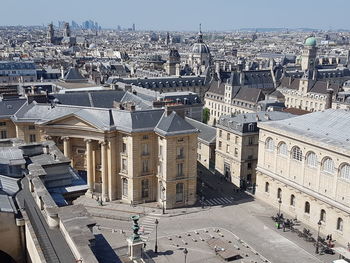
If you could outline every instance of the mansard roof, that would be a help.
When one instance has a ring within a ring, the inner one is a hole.
[[[154,130],[158,134],[166,136],[177,135],[193,133],[197,133],[199,131],[189,123],[183,118],[180,116],[174,111],[168,115],[165,111],[161,118]]]

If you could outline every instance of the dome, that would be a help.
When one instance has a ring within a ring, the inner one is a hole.
[[[305,41],[305,46],[316,46],[316,41],[315,37],[308,37]]]
[[[192,53],[197,54],[206,54],[210,53],[210,51],[208,47],[205,43],[195,43],[192,48]]]

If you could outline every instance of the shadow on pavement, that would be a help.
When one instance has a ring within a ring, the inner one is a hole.
[[[98,262],[107,263],[122,263],[122,262],[113,249],[110,245],[106,240],[102,234],[96,234],[95,237],[96,241],[95,246],[95,253],[96,257],[98,260]]]
[[[149,257],[154,258],[159,257],[157,256],[162,256],[171,255],[175,253],[171,250],[162,251],[158,251],[158,253],[155,253],[154,250],[148,250],[146,251],[149,256]]]

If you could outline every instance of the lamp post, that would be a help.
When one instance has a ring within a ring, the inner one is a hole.
[[[183,250],[185,262],[184,260],[185,263],[187,262],[187,258],[188,250],[186,248]]]
[[[155,253],[158,253],[157,236],[157,227],[159,222],[156,218],[155,223],[156,229],[156,233],[155,248]]]
[[[318,231],[316,245],[316,249],[315,253],[318,254],[319,254],[319,240],[320,228],[322,224],[321,220],[319,220],[317,224],[318,224]]]
[[[278,215],[280,218],[280,213],[281,205],[282,201],[280,197],[278,200],[279,206]]]

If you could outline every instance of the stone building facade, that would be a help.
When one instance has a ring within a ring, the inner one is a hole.
[[[334,239],[344,246],[349,242],[350,230],[350,162],[349,133],[347,128],[350,123],[350,111],[329,109],[323,112],[317,112],[285,120],[269,123],[260,123],[259,148],[259,156],[257,170],[257,187],[256,196],[266,202],[278,207],[281,199],[281,211],[291,217],[295,217],[316,230],[320,220],[322,235],[332,234]]]
[[[39,104],[34,102],[30,104],[25,103],[11,116],[5,116],[0,120],[10,124],[5,126],[8,135],[13,135],[27,142],[41,141],[48,139],[55,141],[57,145],[71,161],[73,168],[86,175],[88,187],[87,195],[100,195],[104,201],[120,199],[126,202],[151,202],[156,201],[168,208],[180,207],[194,204],[196,200],[196,183],[197,175],[196,164],[197,136],[198,130],[185,121],[183,112],[176,113],[169,108],[164,109],[136,111],[135,109],[124,110],[93,108],[74,106]]]
[[[227,180],[239,188],[246,189],[255,185],[256,181],[256,170],[258,159],[259,128],[257,126],[258,123],[273,121],[294,117],[291,114],[282,112],[260,112],[256,113],[240,114],[235,117],[225,116],[221,116],[217,126],[217,139],[215,170]]]

